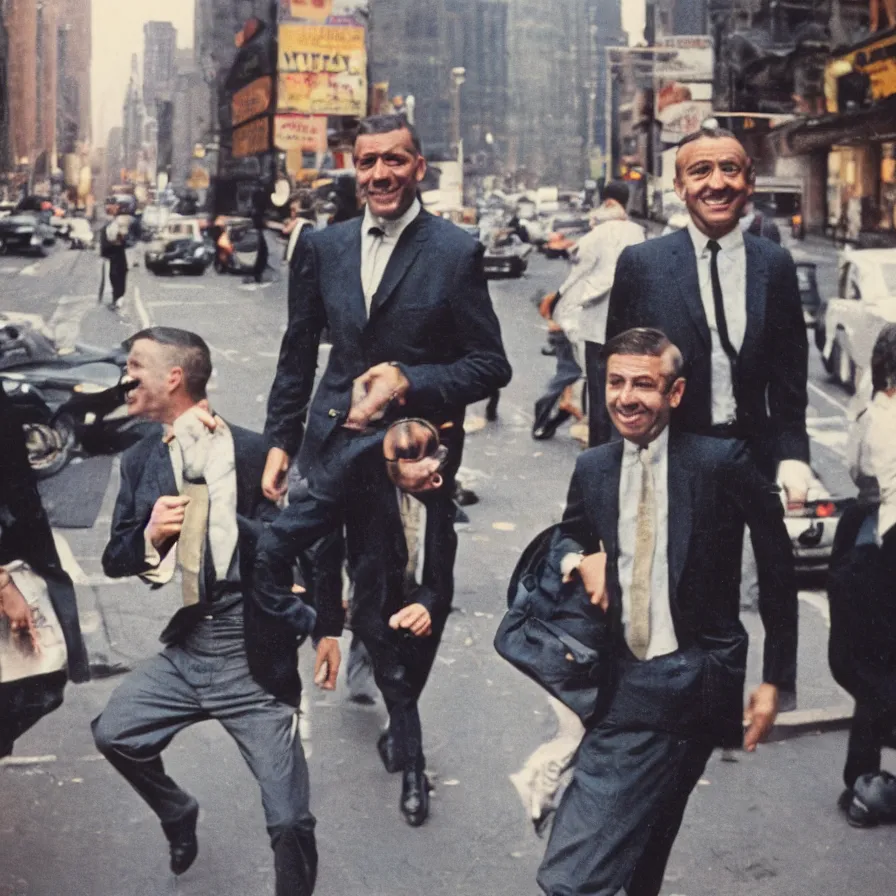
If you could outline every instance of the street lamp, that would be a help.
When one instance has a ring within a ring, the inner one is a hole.
[[[462,161],[462,144],[460,130],[460,89],[465,81],[465,67],[459,66],[451,69],[452,85],[452,91],[451,152],[457,161]]]

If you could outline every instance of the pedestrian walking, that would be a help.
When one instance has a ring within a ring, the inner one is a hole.
[[[669,423],[682,408],[687,386],[680,352],[659,330],[641,328],[615,335],[606,345],[606,406],[621,439],[583,453],[577,461],[558,541],[559,570],[567,579],[578,578],[600,614],[592,623],[609,631],[604,661],[612,663],[615,685],[606,707],[589,721],[575,759],[573,775],[558,808],[537,881],[547,896],[657,896],[662,888],[664,870],[687,803],[713,748],[741,743],[752,752],[768,733],[776,717],[779,687],[788,685],[797,645],[797,601],[791,552],[780,501],[737,441],[683,433]],[[766,636],[762,681],[742,708],[748,637],[738,617],[737,589],[744,524],[754,536],[764,592],[760,606]],[[554,667],[543,673],[557,679]]]
[[[132,222],[130,215],[123,214],[118,205],[111,207],[112,219],[101,229],[100,240],[101,255],[108,264],[108,274],[112,295],[112,309],[118,309],[126,291],[128,266],[126,251],[127,238]],[[104,291],[101,280],[99,300],[103,299]]]
[[[183,874],[198,856],[198,802],[167,775],[160,755],[178,732],[199,721],[216,719],[237,743],[259,785],[274,859],[277,896],[310,896],[315,886],[317,859],[307,768],[297,725],[301,686],[297,671],[297,638],[312,631],[315,611],[305,606],[303,624],[296,611],[291,628],[267,616],[250,599],[256,538],[264,521],[276,516],[276,508],[262,496],[260,482],[266,454],[262,436],[229,424],[208,408],[206,388],[212,367],[208,345],[196,334],[172,328],[156,327],[140,331],[129,340],[128,373],[138,384],[127,396],[129,413],[163,424],[164,430],[147,437],[124,454],[110,540],[103,555],[104,573],[114,578],[137,575],[157,587],[180,570],[183,604],[162,632],[163,651],[126,676],[92,726],[97,748],[158,815],[168,844],[172,873]]]
[[[422,209],[416,191],[427,167],[416,132],[403,116],[385,115],[362,120],[353,148],[359,199],[366,204],[364,215],[316,232],[303,231],[291,265],[288,323],[269,400],[266,433],[271,446],[265,471],[265,491],[276,493],[295,454],[308,486],[260,538],[255,577],[257,601],[274,615],[291,623],[301,607],[291,591],[293,558],[321,535],[345,525],[348,561],[354,584],[353,629],[366,644],[389,714],[389,732],[378,744],[385,767],[402,773],[400,809],[409,825],[423,824],[429,809],[418,701],[432,666],[453,597],[453,567],[457,544],[452,497],[463,445],[465,405],[484,399],[508,382],[511,374],[482,268],[482,247],[466,233]],[[449,456],[438,477],[422,483],[418,495],[426,510],[421,593],[407,604],[404,575],[408,554],[395,488],[385,472],[380,449],[386,425],[400,416],[424,417],[438,426]],[[345,619],[341,601],[318,606],[316,674],[327,687],[334,687],[340,659],[338,640]],[[332,345],[327,366],[309,407],[321,332],[326,325]]]

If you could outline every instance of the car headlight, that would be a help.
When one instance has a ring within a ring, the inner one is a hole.
[[[205,253],[205,248],[201,246],[195,249],[193,255],[194,258],[197,259],[204,257]]]
[[[26,226],[19,226],[15,228],[14,232],[21,235],[28,234],[33,232],[33,228]]]

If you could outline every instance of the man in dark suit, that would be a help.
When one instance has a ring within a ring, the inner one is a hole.
[[[352,626],[366,644],[390,717],[389,732],[377,743],[387,771],[402,771],[401,811],[410,825],[421,825],[428,815],[427,784],[417,701],[428,676],[451,605],[456,538],[452,497],[463,445],[464,408],[507,384],[511,375],[483,271],[481,246],[456,226],[421,209],[416,190],[427,168],[416,133],[402,116],[372,117],[361,122],[354,149],[358,196],[366,206],[364,216],[302,237],[293,259],[289,295],[289,320],[269,401],[266,431],[270,444],[264,489],[275,494],[294,454],[306,479],[305,493],[294,500],[260,541],[256,566],[256,599],[273,615],[291,622],[302,604],[291,591],[293,558],[320,536],[344,524],[355,593]],[[412,603],[405,605],[404,584],[407,552],[395,489],[387,477],[381,447],[384,425],[400,416],[425,418],[438,426],[449,457],[441,472],[422,479],[416,491],[426,510],[422,587]],[[343,613],[340,602],[327,600],[318,606],[316,677],[327,687],[335,687]],[[322,328],[326,327],[332,343],[328,363],[309,408]]]
[[[797,603],[790,546],[776,489],[751,465],[740,442],[685,434],[667,425],[683,406],[686,393],[681,354],[659,330],[643,328],[619,334],[606,345],[606,404],[611,419],[623,438],[583,453],[576,464],[562,525],[564,575],[580,577],[592,603],[602,607],[618,636],[616,685],[606,712],[587,729],[576,758],[574,775],[558,809],[538,881],[548,896],[656,896],[690,794],[713,748],[741,742],[750,751],[766,736],[776,717],[778,690],[796,651]],[[739,620],[738,583],[745,522],[754,536],[761,588],[760,609],[765,629],[763,682],[748,700],[746,734],[742,728],[747,635]]]
[[[97,747],[159,816],[169,847],[172,872],[185,873],[196,858],[198,803],[166,774],[160,754],[177,733],[195,722],[216,718],[234,739],[259,784],[275,863],[277,896],[311,896],[315,883],[317,860],[307,769],[298,730],[297,710],[302,686],[297,673],[297,632],[307,634],[314,624],[314,611],[306,607],[303,632],[267,617],[248,599],[258,531],[277,511],[261,494],[260,482],[265,459],[263,437],[227,423],[207,410],[206,385],[212,368],[208,347],[199,336],[175,328],[153,327],[131,338],[127,372],[138,384],[128,395],[128,412],[164,424],[164,432],[145,438],[122,456],[120,489],[114,512],[111,538],[103,556],[104,571],[111,577],[138,575],[157,587],[170,580],[179,567],[184,604],[161,635],[165,650],[125,677],[92,727]]]
[[[675,190],[690,211],[689,227],[624,250],[618,262],[608,310],[607,339],[633,327],[655,327],[663,331],[688,360],[688,388],[672,425],[685,432],[745,439],[759,470],[782,483],[790,503],[804,503],[811,478],[806,424],[808,348],[795,268],[788,252],[770,241],[741,231],[739,223],[756,181],[752,163],[739,142],[729,131],[705,128],[683,139],[677,152]]]

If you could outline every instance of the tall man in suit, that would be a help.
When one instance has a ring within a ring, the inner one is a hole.
[[[255,575],[257,601],[273,616],[301,626],[301,602],[291,591],[293,558],[319,537],[344,524],[355,591],[352,624],[371,655],[376,680],[389,712],[389,731],[377,744],[386,769],[402,772],[401,812],[412,827],[424,823],[429,810],[418,704],[452,603],[456,541],[452,495],[463,446],[465,405],[486,398],[509,381],[511,375],[483,271],[481,246],[456,226],[421,209],[416,190],[427,168],[416,133],[402,116],[388,115],[362,120],[353,149],[359,198],[366,206],[363,216],[317,232],[303,233],[293,259],[289,293],[289,320],[269,401],[266,431],[271,444],[265,474],[265,489],[276,489],[296,452],[307,485],[260,540]],[[399,416],[422,417],[438,426],[449,457],[438,478],[433,468],[416,490],[426,509],[422,586],[412,603],[405,605],[404,585],[407,551],[395,489],[386,474],[381,447],[385,424]],[[340,661],[338,640],[343,624],[343,608],[327,591],[318,607],[316,678],[333,688]],[[328,363],[309,409],[321,331],[326,325],[332,343]]]
[[[606,405],[611,419],[623,438],[583,453],[576,464],[562,525],[565,575],[579,575],[593,603],[603,608],[618,636],[616,685],[606,713],[587,730],[577,755],[573,778],[559,806],[538,881],[548,896],[658,896],[663,872],[691,791],[696,785],[713,748],[741,742],[750,751],[768,734],[777,713],[777,693],[796,652],[797,602],[790,546],[776,489],[752,465],[739,442],[670,431],[669,420],[683,408],[686,391],[681,354],[659,330],[643,328],[620,333],[606,344]],[[742,728],[747,635],[739,620],[738,586],[744,523],[754,535],[761,587],[760,611],[765,629],[763,682],[749,698],[746,734]]]
[[[777,477],[792,504],[805,502],[811,477],[806,424],[808,347],[794,263],[788,252],[770,241],[741,231],[739,223],[756,181],[752,162],[734,135],[722,129],[704,128],[684,138],[677,151],[675,189],[691,215],[687,228],[624,250],[619,258],[608,307],[607,340],[632,327],[659,327],[688,360],[688,387],[673,424],[683,431],[745,440],[759,469],[768,477]]]
[[[315,884],[317,860],[307,769],[298,730],[297,710],[302,686],[297,673],[297,634],[307,634],[314,625],[314,610],[305,607],[305,625],[289,627],[263,614],[249,599],[256,540],[263,521],[276,515],[276,508],[262,497],[260,482],[266,455],[262,436],[228,423],[208,411],[205,388],[212,369],[208,346],[195,334],[172,328],[156,327],[141,331],[129,340],[128,372],[138,383],[128,396],[128,412],[164,424],[164,433],[146,437],[122,456],[120,489],[113,515],[111,539],[103,555],[104,572],[113,577],[138,575],[158,588],[180,568],[184,603],[161,635],[165,650],[125,677],[92,727],[97,747],[157,814],[169,844],[171,871],[182,875],[196,859],[198,803],[166,774],[160,754],[178,732],[196,722],[215,718],[232,736],[259,784],[275,864],[277,896],[310,896]]]

